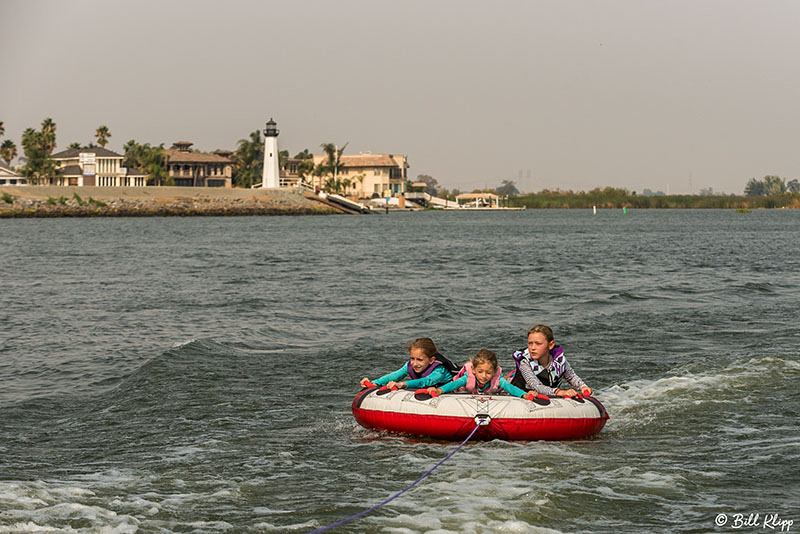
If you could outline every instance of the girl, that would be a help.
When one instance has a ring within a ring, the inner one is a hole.
[[[434,387],[427,388],[427,392],[433,396],[437,396],[443,393],[448,393],[453,391],[487,395],[496,394],[504,390],[513,395],[519,397],[525,396],[526,392],[511,384],[502,377],[502,370],[499,366],[496,354],[486,349],[481,349],[464,367],[454,380],[438,388]]]
[[[409,343],[409,360],[406,364],[396,371],[385,375],[372,382],[366,377],[362,379],[360,383],[362,388],[372,385],[385,386],[389,389],[398,388],[419,388],[444,384],[452,380],[453,370],[458,369],[446,358],[439,354],[431,338],[419,338]],[[409,375],[411,380],[399,381]]]
[[[588,387],[567,363],[562,347],[555,345],[553,333],[550,327],[543,325],[536,325],[527,332],[528,348],[523,351],[517,351],[513,353],[517,368],[511,381],[516,387],[534,390],[536,393],[555,396],[570,397],[577,395],[576,389],[558,389],[562,377],[574,388],[579,389],[582,395],[588,396],[592,395],[592,389]]]

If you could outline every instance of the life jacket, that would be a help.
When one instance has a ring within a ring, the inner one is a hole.
[[[409,361],[407,364],[407,372],[410,377],[415,380],[421,378],[426,377],[432,373],[436,367],[442,365],[452,374],[459,372],[460,368],[448,359],[439,353],[437,351],[434,355],[435,361],[430,365],[421,373],[414,371]]]
[[[478,385],[474,370],[471,362],[467,362],[454,379],[457,380],[466,375],[467,377],[467,382],[466,386],[457,389],[456,392],[462,392],[486,394],[494,394],[500,392],[502,388],[500,387],[499,382],[502,375],[502,370],[498,365],[498,367],[486,389],[478,391]]]
[[[551,361],[550,365],[546,368],[540,365],[538,361],[530,356],[528,349],[514,352],[513,355],[517,369],[512,383],[524,381],[522,374],[519,370],[520,364],[525,361],[529,362],[534,373],[541,382],[546,386],[553,388],[557,388],[563,375],[567,371],[568,365],[562,347],[557,345],[550,352]]]
[[[438,352],[433,355],[435,359],[443,364],[447,370],[451,372],[451,374],[456,374],[460,372],[462,368],[454,363],[450,360]]]

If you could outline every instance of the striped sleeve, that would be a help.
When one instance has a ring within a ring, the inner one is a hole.
[[[584,382],[575,372],[572,367],[568,365],[562,377],[567,380],[571,386],[579,391],[584,388],[588,387]]]
[[[542,383],[534,373],[529,361],[527,359],[520,362],[519,369],[526,383],[527,387],[541,394],[550,395],[555,395],[555,389],[547,386]]]

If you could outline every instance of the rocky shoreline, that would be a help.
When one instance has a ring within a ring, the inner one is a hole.
[[[0,187],[0,218],[106,217],[187,216],[256,216],[279,215],[323,215],[341,213],[341,211],[306,197],[301,191],[285,190],[263,190],[190,188],[176,187],[121,188],[34,186],[21,187]]]

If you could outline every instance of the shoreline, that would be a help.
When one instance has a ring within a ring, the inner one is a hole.
[[[308,198],[298,191],[286,189],[261,190],[182,187],[86,187],[64,186],[1,186],[0,191],[0,218],[115,217],[184,216],[326,215],[339,214],[343,211]]]

